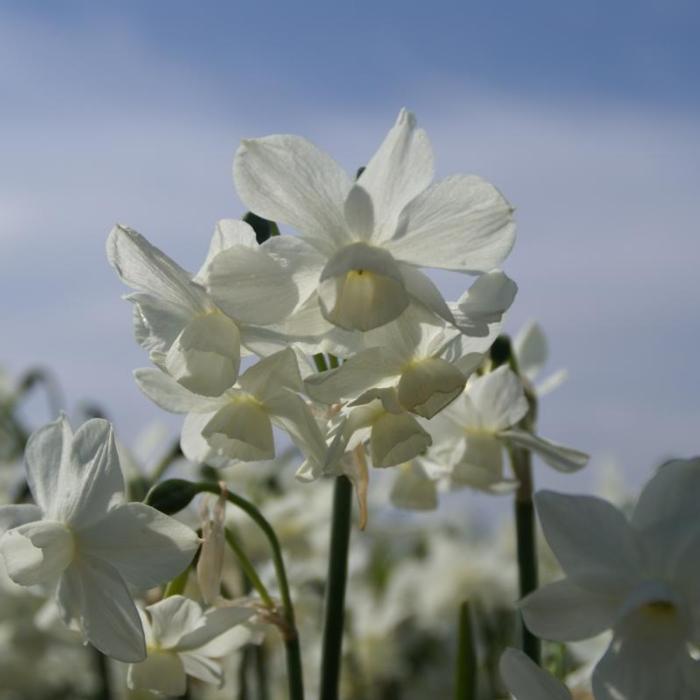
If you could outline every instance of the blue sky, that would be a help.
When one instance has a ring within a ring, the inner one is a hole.
[[[40,362],[54,367],[72,404],[84,397],[103,403],[126,439],[163,414],[138,393],[130,378],[131,369],[147,363],[131,337],[129,307],[119,299],[124,290],[104,259],[104,239],[116,220],[133,226],[191,270],[199,266],[216,219],[242,214],[230,177],[232,156],[241,138],[283,131],[307,136],[352,170],[367,160],[403,105],[413,109],[433,140],[439,175],[474,171],[497,184],[517,208],[520,238],[506,268],[521,288],[508,322],[513,332],[529,318],[538,318],[550,336],[552,367],[568,366],[572,378],[542,406],[541,433],[593,452],[590,474],[566,480],[542,473],[541,481],[566,490],[587,487],[601,466],[614,458],[632,483],[639,484],[663,457],[698,453],[697,359],[700,244],[696,216],[700,177],[699,7],[695,2],[372,3],[162,2],[9,2],[0,7],[0,308],[2,315],[0,363],[15,373]],[[452,278],[446,284],[453,297],[463,290]]]

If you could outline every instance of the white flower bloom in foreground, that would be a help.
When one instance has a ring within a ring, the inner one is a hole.
[[[235,649],[238,643],[229,633],[233,627],[249,619],[254,613],[253,608],[239,607],[213,608],[204,612],[197,602],[179,595],[173,595],[147,607],[142,617],[146,638],[148,655],[145,661],[128,666],[127,683],[130,689],[150,690],[170,696],[183,695],[187,689],[187,675],[221,687],[224,680],[223,669],[218,660]]]
[[[548,347],[546,338],[540,326],[535,322],[530,322],[515,337],[513,343],[513,349],[518,365],[519,372],[532,386],[537,396],[542,396],[554,390],[566,380],[568,374],[566,369],[558,370],[547,377],[538,381],[537,379],[548,358]]]
[[[304,390],[294,351],[289,348],[264,358],[241,374],[237,384],[218,397],[205,397],[190,392],[160,370],[142,369],[135,371],[135,378],[141,390],[161,408],[176,413],[187,413],[182,429],[181,444],[184,455],[196,463],[208,463],[214,466],[228,466],[234,460],[251,461],[271,459],[275,456],[272,424],[287,432],[294,443],[313,464],[323,463],[327,446],[318,426],[307,405],[297,392]]]
[[[243,221],[223,220],[217,224],[204,267],[195,278],[136,232],[121,226],[115,227],[109,235],[107,246],[108,259],[124,283],[138,291],[124,298],[134,303],[134,322],[137,342],[149,352],[152,361],[190,391],[206,396],[218,396],[235,383],[238,375],[242,350],[266,339],[266,334],[260,327],[281,321],[294,307],[298,297],[295,284],[282,266],[257,245],[253,229]],[[225,263],[226,269],[223,280],[219,268]],[[212,295],[206,291],[205,286],[211,287]]]
[[[521,651],[509,647],[501,656],[499,666],[500,674],[503,681],[515,700],[572,700],[572,695],[565,685],[538,666]]]
[[[685,700],[700,697],[700,665],[693,650],[700,639],[700,528],[697,521],[697,505],[700,500],[700,459],[667,463],[647,484],[629,521],[613,506],[600,498],[541,492],[534,497],[543,531],[567,578],[543,587],[523,599],[521,606],[526,625],[541,638],[565,641],[582,640],[612,628],[613,641],[593,672],[593,689],[596,700],[648,700],[666,698]]]
[[[27,478],[36,505],[0,507],[0,514],[9,509],[15,525],[0,537],[0,553],[4,558],[9,577],[21,586],[41,586],[45,592],[55,595],[64,622],[77,624],[86,639],[105,654],[122,661],[141,661],[145,656],[145,642],[140,620],[128,588],[147,589],[172,579],[189,564],[199,544],[198,538],[190,528],[146,505],[139,503],[124,503],[124,485],[111,426],[107,421],[96,419],[86,422],[74,435],[66,418],[62,417],[33,433],[26,448]]]
[[[272,250],[288,260],[300,290],[300,301],[319,309],[326,321],[346,329],[368,330],[388,323],[404,311],[413,300],[451,321],[453,316],[437,288],[418,267],[431,267],[477,274],[497,268],[511,250],[515,238],[511,207],[495,187],[476,176],[454,176],[433,184],[433,153],[427,137],[412,114],[402,109],[392,129],[355,183],[333,159],[299,136],[277,135],[243,141],[234,160],[234,179],[240,197],[251,210],[264,217],[293,226],[302,238],[283,236],[268,241]]]
[[[329,404],[357,398],[368,389],[394,387],[397,392],[398,401],[402,409],[430,419],[463,392],[468,376],[481,362],[498,329],[482,338],[465,337],[456,327],[449,326],[426,310],[410,306],[397,320],[364,334],[365,349],[344,362],[339,368],[308,377],[306,381],[307,393],[314,399]],[[457,358],[451,362],[443,356]]]
[[[587,454],[557,444],[516,427],[529,410],[521,381],[505,364],[494,371],[471,380],[463,394],[431,421],[430,428],[435,443],[426,458],[437,465],[450,467],[450,480],[454,486],[466,485],[480,489],[496,491],[515,487],[514,482],[504,477],[503,450],[508,445],[525,448],[540,456],[546,463],[558,470],[568,472],[578,470],[587,464]]]

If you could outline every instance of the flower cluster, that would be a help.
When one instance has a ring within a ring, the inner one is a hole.
[[[574,470],[586,464],[586,455],[543,440],[519,426],[529,408],[520,378],[505,367],[482,377],[485,359],[518,288],[499,268],[515,242],[512,208],[494,186],[475,176],[453,176],[433,183],[433,155],[427,135],[404,109],[377,151],[354,180],[324,153],[300,136],[274,136],[244,141],[234,160],[234,179],[242,201],[257,215],[296,229],[297,235],[272,236],[258,245],[254,229],[243,221],[224,220],[217,224],[206,259],[196,275],[187,272],[135,231],[119,225],[109,234],[108,259],[133,293],[125,297],[134,304],[135,336],[156,367],[136,370],[136,381],[145,394],[165,410],[185,414],[181,442],[183,452],[192,462],[219,467],[276,456],[273,427],[283,430],[305,457],[297,475],[303,482],[344,472],[353,480],[364,509],[369,469],[404,465],[396,485],[399,503],[421,505],[423,491],[434,489],[436,481],[490,490],[514,482],[503,476],[502,448],[517,444],[536,451],[557,469]],[[449,303],[423,270],[425,266],[467,273],[476,278],[459,300]]]

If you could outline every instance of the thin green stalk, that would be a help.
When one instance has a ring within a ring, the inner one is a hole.
[[[258,526],[263,532],[268,540],[272,553],[272,557],[282,600],[285,625],[283,632],[287,661],[289,696],[290,700],[304,700],[303,685],[303,678],[300,647],[288,582],[280,545],[274,530],[255,505],[235,493],[227,492],[226,497],[230,503],[244,511]],[[207,492],[220,495],[221,489],[217,484],[200,482],[194,486],[198,493]]]
[[[459,615],[458,640],[455,681],[455,700],[477,700],[477,670],[476,647],[474,637],[471,609],[468,601],[464,601],[460,607]]]
[[[260,579],[252,564],[242,548],[239,541],[230,529],[226,527],[225,532],[225,538],[229,546],[234,553],[238,560],[242,570],[251,585],[257,592],[266,607],[273,609],[275,606],[266,588]]]
[[[519,577],[519,589],[521,598],[537,589],[538,585],[538,568],[534,504],[532,499],[533,489],[531,455],[529,451],[514,447],[510,452],[511,460],[514,473],[519,482],[519,486],[515,498],[515,515]],[[541,649],[540,640],[527,629],[521,617],[522,639],[522,650],[539,666],[541,659]]]
[[[349,544],[350,540],[352,504],[352,484],[348,478],[342,475],[336,478],[334,493],[329,562],[327,581],[322,656],[320,700],[337,700],[340,674],[344,620],[345,592],[346,588]]]

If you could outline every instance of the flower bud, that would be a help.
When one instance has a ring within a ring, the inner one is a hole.
[[[169,479],[155,485],[146,496],[145,503],[165,514],[171,515],[180,511],[187,507],[192,500],[198,493],[197,484],[183,479]]]

